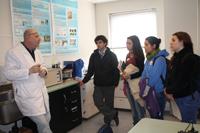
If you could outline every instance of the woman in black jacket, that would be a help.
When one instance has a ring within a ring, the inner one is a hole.
[[[189,35],[185,32],[177,32],[172,35],[170,46],[171,49],[174,53],[171,59],[170,72],[168,75],[165,93],[166,93],[167,98],[171,100],[175,100],[179,108],[183,122],[189,122],[196,123],[198,109],[200,106],[200,94],[197,90],[199,89],[198,83],[199,71],[200,66],[199,63],[199,57],[193,53],[193,44]]]

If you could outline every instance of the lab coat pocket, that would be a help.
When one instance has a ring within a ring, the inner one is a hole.
[[[16,92],[17,96],[21,97],[22,98],[29,98],[40,97],[42,94],[40,88],[37,87],[37,84],[36,86],[34,85],[22,85],[22,86],[17,88]]]

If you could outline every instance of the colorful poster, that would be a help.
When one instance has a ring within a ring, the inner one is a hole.
[[[12,17],[13,27],[13,35],[14,45],[15,45],[23,41],[23,34],[26,28],[35,28],[39,33],[42,39],[39,49],[44,54],[50,54],[54,52],[57,54],[61,54],[71,52],[77,51],[78,49],[78,36],[77,32],[78,28],[77,17],[77,0],[11,0]]]
[[[50,54],[51,52],[51,35],[52,37],[51,32],[50,13],[50,3],[48,1],[44,1],[32,0],[32,24],[33,28],[35,28],[39,33],[42,41],[41,42],[39,47],[40,51],[44,54]]]
[[[23,34],[25,29],[32,27],[32,14],[31,1],[25,0],[13,0],[12,3],[12,8],[13,24],[13,38],[14,42],[13,40],[14,45],[18,44],[23,41]]]
[[[52,3],[55,4],[66,6],[71,7],[77,8],[77,0],[52,0]]]
[[[52,12],[53,10],[53,21],[54,35],[53,44],[55,49],[55,53],[60,54],[78,51],[78,36],[77,31],[78,27],[77,18],[77,2],[74,0],[52,0],[53,5],[52,8],[53,6]]]
[[[39,47],[40,51],[44,54],[51,54],[51,37],[50,33],[51,29],[50,20],[50,5],[49,0],[12,0],[12,7],[13,27],[13,33],[14,45],[18,44],[23,41],[23,34],[26,29],[31,28],[35,28],[41,36],[42,40]]]

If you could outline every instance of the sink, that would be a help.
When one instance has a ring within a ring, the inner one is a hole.
[[[9,124],[14,122],[22,118],[23,117],[16,104],[14,100],[14,96],[13,91],[12,84],[7,84],[5,85],[1,85],[0,88],[0,124],[3,125]]]
[[[14,96],[12,86],[12,84],[7,84],[5,85],[1,85],[0,88],[0,103],[3,102],[7,101],[11,101],[14,100]]]

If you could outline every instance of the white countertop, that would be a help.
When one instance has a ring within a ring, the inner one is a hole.
[[[178,131],[182,130],[184,131],[187,127],[188,125],[188,123],[176,122],[175,121],[161,120],[146,118],[143,119],[136,124],[128,133],[178,133]],[[200,133],[200,128],[200,124],[194,124],[194,126],[195,130],[199,131],[199,133]],[[191,128],[190,126],[188,129],[190,130]]]
[[[78,81],[71,79],[67,80],[66,80],[62,83],[48,87],[47,86],[48,93],[49,93],[62,89],[66,87],[69,87],[73,85],[78,84]]]

